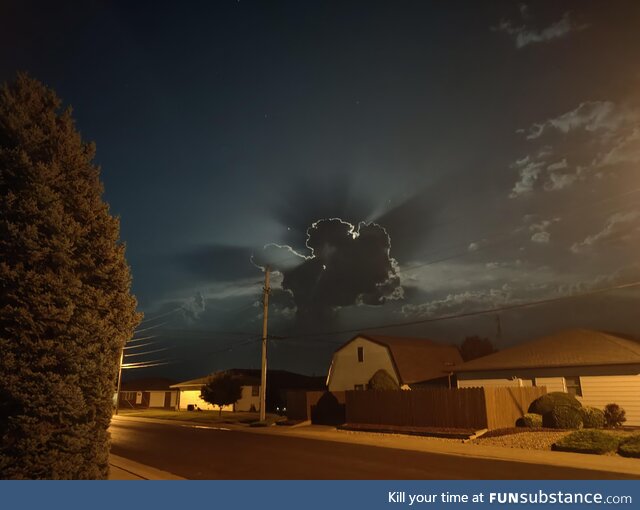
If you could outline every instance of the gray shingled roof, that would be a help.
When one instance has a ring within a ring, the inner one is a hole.
[[[561,332],[518,345],[465,363],[454,368],[453,372],[468,372],[529,368],[635,364],[640,364],[640,343],[630,337],[624,338],[608,333],[597,331],[581,329],[575,329]]]
[[[364,338],[388,348],[402,384],[411,384],[444,377],[451,373],[454,366],[463,363],[457,347],[453,346],[440,344],[425,338],[386,336],[363,333],[358,335],[343,346],[338,351],[357,338]]]

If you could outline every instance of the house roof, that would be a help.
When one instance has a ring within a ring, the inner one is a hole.
[[[445,376],[452,372],[453,366],[462,363],[462,358],[457,347],[438,343],[425,338],[386,336],[363,333],[355,337],[338,349],[340,350],[356,339],[363,338],[386,347],[390,354],[401,384],[412,384],[440,378]]]
[[[122,381],[121,386],[121,391],[156,391],[169,390],[176,381],[171,379],[163,378],[143,378],[130,381]]]
[[[566,367],[633,364],[640,363],[640,342],[629,337],[625,338],[609,333],[583,329],[573,329],[547,336],[482,357],[472,360],[454,368],[454,372],[470,372],[492,370],[503,370],[521,368]]]
[[[324,387],[323,378],[313,377],[282,370],[268,370],[267,375],[268,379],[267,392],[275,388],[282,390],[289,389],[321,389]],[[216,373],[230,373],[238,377],[242,380],[243,385],[260,385],[261,373],[261,369],[241,369],[235,368],[222,371]],[[177,388],[200,387],[205,384],[210,376],[207,376],[182,382],[172,385],[172,388]]]

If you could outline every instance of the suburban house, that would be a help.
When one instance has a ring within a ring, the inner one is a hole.
[[[454,346],[440,344],[428,339],[421,338],[372,335],[363,333],[354,337],[334,352],[326,383],[329,391],[365,390],[371,378],[378,370],[385,370],[398,384],[403,390],[417,387],[438,385],[446,387],[456,383],[452,379],[454,367],[461,364],[462,360],[458,348]]]
[[[170,386],[175,383],[175,381],[163,378],[147,378],[130,381],[122,381],[120,390],[119,407],[123,409],[148,408],[153,408],[176,409],[177,403],[178,391]]]
[[[546,386],[548,392],[561,391],[575,395],[583,404],[600,408],[610,403],[616,403],[626,410],[627,425],[640,425],[640,342],[630,337],[592,330],[574,329],[547,336],[476,359],[452,368],[457,376],[458,388],[485,386]]]
[[[317,390],[324,389],[324,378],[308,376],[281,370],[267,370],[267,386],[266,405],[267,411],[282,411],[286,406],[286,393],[290,390]],[[242,397],[232,406],[223,406],[222,411],[241,411],[260,410],[260,389],[261,369],[231,369],[224,371],[240,377],[242,384]],[[179,409],[186,410],[189,405],[203,409],[218,410],[218,406],[213,406],[200,399],[200,390],[207,381],[209,376],[174,384],[172,388],[179,390]]]
[[[223,372],[234,374],[240,380],[242,387],[242,391],[241,398],[234,404],[222,406],[222,411],[254,411],[259,410],[260,404],[260,377],[253,374],[247,374],[245,370],[239,369],[232,369]],[[210,376],[207,376],[182,382],[173,385],[170,387],[179,390],[178,401],[178,410],[185,410],[204,409],[209,410],[220,410],[219,406],[210,404],[201,399],[200,396],[202,386],[206,384]]]

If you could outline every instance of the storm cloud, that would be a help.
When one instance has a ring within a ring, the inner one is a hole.
[[[282,289],[291,293],[297,310],[296,315],[298,320],[316,320],[329,317],[336,308],[357,305],[381,306],[388,300],[402,299],[403,295],[397,263],[390,255],[391,241],[385,229],[378,224],[361,222],[357,226],[337,218],[318,220],[308,228],[306,245],[311,255],[297,254],[287,247],[279,247],[285,254],[299,258],[300,263],[293,267],[273,267],[282,273]],[[274,244],[268,247],[273,252]]]

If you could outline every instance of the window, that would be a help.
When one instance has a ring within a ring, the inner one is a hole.
[[[357,348],[358,362],[363,362],[364,358],[364,351],[363,347],[359,347]]]
[[[362,384],[357,384],[355,385],[354,386],[354,390],[361,391],[365,389],[364,385]]]
[[[580,381],[580,376],[575,376],[573,377],[565,377],[565,384],[567,393],[574,396],[582,396],[582,393]]]
[[[253,385],[255,386],[252,386],[252,391],[251,395],[254,397],[259,396],[259,388],[261,387]]]

